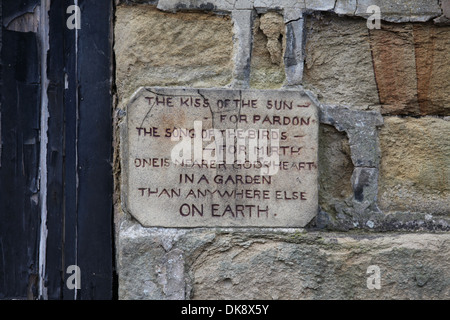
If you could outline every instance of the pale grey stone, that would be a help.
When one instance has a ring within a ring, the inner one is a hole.
[[[259,8],[273,9],[294,8],[305,8],[305,5],[304,0],[298,1],[300,0],[255,0],[254,3],[254,7],[258,9]]]
[[[347,203],[340,203],[336,204],[336,210],[338,213],[338,219],[345,229],[352,222],[357,222],[356,227],[366,225],[368,219],[379,219],[381,214],[377,204],[378,187],[379,165],[381,155],[378,138],[377,128],[383,124],[383,118],[379,112],[371,111],[359,111],[337,106],[321,105],[321,123],[332,125],[338,130],[346,132],[348,137],[351,153],[351,157],[354,167],[352,177],[353,198]]]
[[[304,0],[305,2],[305,7],[307,10],[326,11],[330,11],[334,9],[335,4],[336,0]]]
[[[141,88],[132,98],[127,108],[127,115],[122,127],[122,199],[124,209],[145,226],[181,227],[218,226],[302,227],[308,224],[318,212],[318,111],[317,106],[307,93],[297,89],[285,90],[190,89],[178,88]],[[270,171],[257,165],[246,168],[229,164],[220,166],[175,165],[172,160],[172,151],[183,143],[164,136],[175,128],[193,130],[195,121],[201,121],[202,130],[224,130],[229,129],[245,131],[278,129],[281,136],[279,158],[260,158],[264,162],[273,161],[277,164]],[[186,174],[194,177],[194,181],[186,181]],[[283,168],[278,167],[280,160],[286,163]],[[228,192],[229,196],[219,196],[219,192]],[[151,133],[151,128],[158,128],[156,135]],[[285,101],[281,110],[277,107],[281,101]],[[242,191],[251,196],[237,195]],[[263,191],[267,193],[266,200],[262,195]],[[221,106],[227,100],[228,105]],[[253,107],[249,101],[254,101]],[[147,162],[144,168],[144,158]]]
[[[436,24],[443,25],[450,25],[450,19],[443,15],[441,16],[436,18],[432,21]]]
[[[159,0],[158,3],[157,8],[163,11],[175,12],[179,11],[188,10],[198,9],[208,11],[229,11],[233,10],[234,6],[234,0]]]
[[[440,4],[442,11],[442,15],[434,19],[434,23],[439,24],[446,25],[450,25],[450,0],[441,0],[440,3]]]
[[[252,9],[253,7],[254,0],[235,0],[234,7],[235,10],[244,9]]]
[[[335,10],[334,8],[335,13],[345,15],[354,15],[357,7],[357,0],[337,0],[336,3]]]
[[[386,21],[399,23],[404,22],[424,22],[436,18],[436,23],[447,23],[449,18],[449,7],[448,0],[443,0],[440,6],[438,1],[420,0],[395,0],[390,1],[378,0],[268,0],[158,0],[132,0],[130,1],[118,1],[124,2],[157,4],[158,9],[165,11],[173,12],[191,10],[196,10],[226,12],[230,12],[234,10],[250,10],[255,8],[260,12],[266,12],[269,10],[283,10],[287,11],[292,8],[303,9],[310,11],[333,11],[338,14],[347,15],[351,16],[355,15],[367,18],[373,14],[367,12],[367,8],[373,4],[381,8],[381,19]]]
[[[165,254],[162,261],[163,261],[159,274],[160,278],[160,282],[162,286],[165,297],[170,300],[181,300],[185,299],[186,292],[185,291],[186,285],[184,271],[184,252],[179,249],[174,249]]]
[[[230,12],[233,10],[249,9],[253,9],[253,4],[254,0],[159,0],[158,3],[157,8],[164,11],[176,12],[177,11],[190,10],[197,9],[195,10],[217,11],[221,11]]]
[[[376,208],[376,203],[378,192],[378,177],[379,173],[376,168],[360,168],[358,167],[354,169],[352,177],[352,185],[354,194],[353,199],[353,207],[357,216],[365,213],[367,209],[371,209],[378,212]]]
[[[233,61],[234,61],[233,87],[248,88],[250,80],[250,70],[252,43],[252,36],[253,14],[252,10],[235,10],[232,12],[232,16],[234,27],[234,57]]]
[[[441,0],[441,6],[443,14],[446,18],[450,19],[450,0]]]
[[[153,300],[157,299],[172,300],[182,300],[186,298],[186,278],[184,273],[185,261],[184,259],[185,253],[181,250],[177,248],[172,249],[172,245],[176,245],[179,240],[185,233],[183,230],[167,229],[146,229],[136,224],[125,222],[127,226],[119,229],[119,237],[118,270],[120,275],[119,280],[119,294],[122,299],[146,299]],[[169,238],[171,239],[170,248],[166,246]]]
[[[321,105],[321,122],[335,126],[338,130],[347,132],[350,144],[352,161],[355,167],[364,167],[377,168],[379,164],[380,152],[378,142],[377,127],[383,126],[383,119],[380,113],[375,111],[362,111],[354,110],[344,107],[325,105]]]
[[[300,18],[296,20],[287,21],[286,26],[286,46],[285,51],[284,60],[286,79],[286,86],[293,86],[302,84],[304,64],[303,42],[304,19]],[[293,9],[293,16],[301,16],[302,9]]]
[[[441,15],[441,10],[438,1],[420,0],[385,1],[385,0],[357,0],[357,9],[355,14],[366,18],[372,15],[372,13],[367,13],[367,8],[372,5],[380,6],[382,20],[393,22],[424,22]]]
[[[303,18],[303,16],[304,10],[299,8],[288,8],[283,11],[283,16],[285,23],[289,23],[289,22]]]

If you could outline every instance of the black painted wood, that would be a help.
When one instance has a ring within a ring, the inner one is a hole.
[[[112,195],[112,127],[111,116],[112,100],[111,96],[112,32],[111,24],[113,4],[110,0],[94,1],[79,1],[81,12],[81,28],[77,31],[66,28],[66,21],[69,16],[65,9],[74,2],[65,0],[57,2],[52,1],[50,13],[50,29],[49,76],[54,94],[49,106],[53,114],[58,115],[48,123],[55,135],[49,139],[53,147],[49,149],[48,159],[51,164],[49,171],[54,173],[49,183],[54,186],[47,200],[52,203],[53,213],[49,217],[49,241],[47,265],[54,266],[62,264],[62,277],[57,267],[48,267],[48,278],[53,279],[52,288],[52,295],[48,298],[75,299],[109,299],[113,298]],[[66,286],[67,278],[71,275],[65,272],[70,265],[78,265],[81,270],[81,289],[76,292]],[[61,242],[56,241],[50,245],[50,232],[55,240],[61,237]],[[63,193],[62,202],[51,194]],[[58,229],[58,225],[62,220],[62,228]],[[61,253],[62,259],[55,261]],[[58,122],[65,125],[58,128]]]
[[[80,299],[112,298],[112,258],[113,254],[112,229],[112,192],[113,188],[112,171],[112,83],[111,79],[112,65],[112,24],[111,20],[113,5],[112,1],[84,0],[79,0],[79,4],[82,14],[78,48],[79,94],[78,166],[79,190],[78,217],[78,244],[77,248],[79,265],[84,278],[81,282]]]
[[[46,268],[48,299],[56,300],[63,298],[64,278],[64,245],[65,213],[65,184],[64,175],[66,171],[65,164],[65,115],[65,52],[64,47],[65,39],[64,34],[65,10],[64,1],[52,1],[49,14],[49,44],[50,48],[47,61],[48,65],[47,75],[49,83],[47,92],[48,98],[48,108],[50,116],[48,120],[48,155],[47,159],[48,165],[47,218],[48,233],[47,242]]]
[[[69,16],[66,11],[72,0],[51,1],[49,16],[49,28],[50,48],[47,61],[48,93],[47,198],[47,227],[45,283],[49,299],[111,299],[115,296],[113,287],[114,261],[113,257],[112,174],[112,100],[111,96],[112,62],[112,0],[80,0],[82,27],[77,31],[68,29],[65,24]],[[39,184],[40,87],[39,48],[36,34],[7,31],[3,27],[0,39],[1,62],[0,66],[1,124],[2,153],[0,159],[0,299],[24,298],[38,298],[37,293],[40,219]],[[0,5],[1,18],[15,16],[31,11],[40,0],[4,0]],[[70,275],[65,272],[70,265],[78,265],[81,270],[81,289],[76,292],[67,288],[66,281]]]
[[[40,217],[39,194],[39,156],[40,92],[39,59],[36,34],[30,33],[24,33],[9,31],[2,27],[1,74],[1,137],[2,149],[0,173],[0,299],[23,299],[35,297],[38,269],[37,261],[38,254]]]
[[[63,299],[72,300],[79,298],[79,294],[73,290],[69,290],[66,284],[68,274],[65,272],[70,265],[79,265],[77,250],[78,234],[78,201],[79,197],[78,192],[78,133],[79,119],[78,115],[79,101],[78,97],[79,83],[78,85],[79,72],[77,66],[77,58],[78,60],[76,31],[66,28],[66,20],[68,16],[66,13],[66,8],[73,3],[67,0],[63,0],[61,8],[57,7],[53,15],[57,18],[60,13],[64,18],[59,27],[55,26],[54,33],[58,32],[62,33],[64,38],[61,46],[64,53],[64,80],[66,84],[64,92],[64,121],[65,125],[64,132],[64,163],[65,169],[63,178],[65,183],[64,201],[64,239],[63,256],[64,284],[62,289],[63,295]],[[81,282],[85,281],[84,270],[81,270]],[[59,76],[63,77],[62,72]]]

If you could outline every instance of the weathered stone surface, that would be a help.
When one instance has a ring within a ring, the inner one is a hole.
[[[450,122],[437,118],[427,117],[418,119],[408,118],[386,117],[385,125],[380,132],[380,142],[382,156],[380,170],[380,183],[379,198],[380,208],[384,211],[422,212],[439,215],[450,215],[449,201],[450,197]]]
[[[181,298],[192,299],[381,299],[450,299],[450,293],[450,238],[450,234],[374,234],[366,235],[305,232],[300,229],[202,229],[186,230],[164,229],[143,229],[139,224],[122,224],[119,255],[119,299],[166,299]],[[381,290],[367,289],[368,266],[377,265],[381,272]],[[172,295],[175,288],[180,292],[179,296]],[[184,278],[180,277],[182,268],[184,266]],[[174,270],[164,275],[166,269]],[[168,257],[175,257],[170,263]]]
[[[234,0],[234,8],[235,10],[244,9],[253,9],[253,6],[254,0]]]
[[[304,49],[303,45],[304,41],[304,20],[299,9],[291,9],[295,12],[294,16],[300,17],[295,20],[290,20],[286,21],[286,42],[284,59],[286,78],[286,85],[289,86],[301,85],[303,80],[304,62]]]
[[[441,6],[443,13],[443,14],[445,17],[450,19],[450,1],[448,0],[441,0]]]
[[[335,10],[334,8],[335,13],[339,14],[348,15],[354,15],[354,14],[356,10],[357,0],[337,0],[336,3]]]
[[[226,299],[415,299],[423,298],[446,299],[450,294],[448,277],[449,257],[444,251],[448,251],[448,235],[428,235],[377,237],[370,238],[336,237],[329,235],[316,235],[320,238],[308,245],[304,245],[311,236],[299,234],[299,244],[255,239],[244,241],[234,241],[232,236],[221,238],[217,246],[212,245],[211,251],[207,250],[199,257],[193,266],[194,290],[193,299],[207,299],[212,297]],[[378,265],[381,270],[381,290],[367,290],[367,268],[372,265]],[[230,242],[230,249],[224,252],[218,249]]]
[[[378,145],[377,128],[383,125],[383,118],[378,112],[372,111],[358,111],[343,107],[328,105],[322,105],[320,117],[322,123],[332,125],[340,131],[345,131],[349,138],[352,160],[355,167],[360,167],[377,168],[379,163],[380,153]]]
[[[308,10],[326,11],[330,11],[333,10],[335,6],[336,0],[304,0],[305,4],[305,8]]]
[[[137,87],[145,85],[187,85],[197,87],[223,86],[231,82],[233,70],[232,58],[233,54],[233,25],[229,17],[211,15],[203,13],[190,13],[170,14],[161,12],[148,5],[136,5],[134,6],[118,6],[116,12],[115,39],[116,71],[116,83],[120,100],[130,97]]]
[[[446,49],[450,46],[450,27],[445,26],[439,27],[428,24],[400,24],[382,23],[382,30],[368,30],[363,21],[355,21],[324,15],[320,18],[307,19],[306,65],[303,85],[318,93],[321,101],[327,103],[350,105],[354,108],[361,108],[365,105],[370,108],[378,109],[380,102],[382,113],[388,115],[438,115],[445,116],[450,114],[450,67],[448,63],[450,56],[450,51]],[[361,23],[358,30],[346,31]]]
[[[254,21],[253,38],[253,44],[251,62],[251,73],[250,84],[252,88],[263,89],[271,89],[280,88],[283,84],[285,79],[284,62],[280,57],[279,61],[272,59],[273,57],[269,51],[268,46],[268,38],[261,29],[261,21],[259,17],[256,17]],[[285,33],[283,21],[281,20],[282,29],[278,27],[280,22],[278,16],[274,20],[273,24],[280,33],[279,37],[283,39],[280,44],[281,48],[281,52],[274,54],[277,55],[282,56],[285,45]],[[263,28],[265,29],[269,28],[268,23],[272,26],[272,21],[269,19],[264,19]],[[278,21],[278,25],[274,23]]]
[[[293,20],[297,20],[304,17],[304,10],[299,8],[288,8],[290,9],[283,10],[283,17],[286,24],[293,21]]]
[[[313,11],[330,11],[334,9],[335,1],[337,0],[276,0],[254,0],[254,8],[277,9],[275,8],[284,9],[287,11],[293,9],[303,9]]]
[[[146,4],[157,5],[159,0],[115,0],[116,5],[125,4]]]
[[[351,180],[353,193],[352,197],[342,202],[335,202],[334,206],[329,213],[337,212],[337,217],[343,224],[345,230],[349,225],[360,226],[365,224],[381,214],[377,205],[379,165],[380,154],[377,131],[379,127],[383,124],[383,120],[380,114],[374,111],[361,111],[335,106],[321,105],[320,123],[332,125],[339,131],[343,131],[347,134],[349,142],[350,154],[354,167]]]
[[[341,202],[347,198],[351,197],[353,194],[351,179],[353,171],[353,166],[350,154],[350,149],[347,135],[343,132],[340,132],[331,125],[320,125],[319,138],[319,182],[320,186],[319,191],[319,203],[322,209],[331,213],[335,213],[335,207],[336,203]]]
[[[374,30],[370,31],[374,63],[374,67],[383,113],[387,114],[396,112],[415,113],[418,111],[417,93],[417,76],[415,66],[415,57],[413,43],[412,25],[402,25],[401,29],[395,25],[391,25],[383,24],[382,30]]]
[[[303,81],[303,85],[318,94],[320,100],[324,103],[348,105],[354,108],[365,109],[369,106],[375,106],[379,104],[378,93],[373,70],[372,57],[368,40],[368,32],[366,21],[345,19],[330,15],[310,17],[306,22],[306,42],[305,65]]]
[[[354,0],[158,0],[119,0],[118,3],[146,3],[158,6],[157,8],[164,11],[173,12],[195,10],[225,12],[230,12],[234,10],[248,10],[257,9],[259,13],[263,13],[273,10],[283,10],[287,13],[293,9],[301,9],[307,11],[327,11],[339,14],[351,16],[355,15],[367,18],[373,13],[367,13],[367,8],[372,5],[376,5],[380,7],[382,20],[393,22],[423,22],[437,17],[436,23],[448,23],[449,15],[448,0],[443,0],[440,8],[438,1],[418,0],[395,0],[390,1],[376,0],[362,0],[358,1]]]
[[[124,207],[128,212],[145,226],[182,227],[215,226],[246,226],[303,227],[316,215],[318,206],[318,108],[305,92],[297,90],[249,90],[158,88],[141,88],[132,98],[128,107],[122,138],[123,182],[122,186]],[[234,134],[238,140],[243,136],[243,143],[235,143]],[[179,128],[187,134],[180,139]],[[220,152],[225,144],[227,152]],[[258,132],[263,137],[267,139],[258,139]],[[233,147],[238,150],[235,157]],[[232,130],[231,134],[224,130]],[[244,138],[247,131],[248,139]]]
[[[184,233],[179,230],[163,230],[145,229],[136,225],[127,229],[121,229],[119,232],[120,237],[119,242],[119,257],[118,266],[120,275],[119,280],[119,293],[120,299],[131,300],[141,299],[154,300],[182,300],[186,298],[186,282],[184,269],[185,265],[185,253],[181,250],[172,248],[173,242]]]
[[[352,180],[353,194],[354,192],[353,200],[354,218],[358,218],[366,213],[368,209],[376,213],[378,211],[376,206],[378,187],[378,181],[379,173],[377,168],[358,167],[353,170]]]
[[[177,11],[196,10],[221,11],[230,12],[234,10],[249,10],[253,9],[255,0],[189,0],[158,0],[158,9],[166,11],[177,12]]]
[[[233,86],[244,88],[248,88],[250,80],[250,60],[252,45],[252,35],[253,13],[251,10],[236,10],[232,12],[232,16],[234,28],[234,60],[233,58],[235,64],[233,78]]]
[[[383,114],[424,115],[450,115],[450,67],[448,63],[450,56],[448,48],[450,44],[450,27],[437,27],[430,25],[408,24],[399,25],[393,24],[383,24],[381,30],[370,30],[370,40],[373,54],[374,66]]]
[[[425,25],[415,24],[413,29],[414,41],[414,48],[416,59],[417,83],[417,95],[420,115],[440,115],[445,116],[450,115],[450,49],[450,26],[441,27],[437,27],[430,25]]]
[[[260,21],[259,27],[267,38],[267,42],[266,47],[270,54],[272,64],[281,64],[282,60],[283,50],[283,43],[281,40],[285,34],[285,28],[283,18],[280,14],[273,12],[269,12],[261,16]]]
[[[292,0],[281,0],[283,1],[277,0],[255,0],[254,3],[254,7],[258,9],[259,8],[267,9],[269,8],[274,9],[279,8],[277,9],[288,8],[305,8],[305,6],[304,1]]]
[[[380,7],[382,19],[387,21],[396,22],[424,22],[441,15],[441,10],[438,1],[420,0],[384,1],[386,0],[357,0],[357,9],[355,13],[358,16],[368,17],[373,13],[367,13],[367,7],[374,5]]]
[[[223,0],[219,1],[205,0],[159,0],[158,3],[157,8],[164,11],[176,12],[179,10],[188,10],[199,9],[207,11],[221,10],[230,11],[234,8],[234,1],[229,1]]]

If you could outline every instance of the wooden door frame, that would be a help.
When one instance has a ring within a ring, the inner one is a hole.
[[[0,299],[111,299],[116,297],[114,261],[112,146],[113,56],[112,50],[113,36],[113,14],[114,4],[112,0],[33,0],[39,3],[42,17],[47,18],[47,23],[37,34],[13,32],[2,26],[2,41],[7,33],[11,43],[2,42],[2,57],[21,41],[37,42],[37,47],[41,50],[37,57],[19,56],[14,66],[18,70],[27,58],[35,69],[37,63],[41,70],[40,79],[25,79],[27,83],[40,86],[42,94],[30,95],[27,102],[22,95],[6,90],[5,80],[11,88],[25,82],[10,73],[8,79],[1,77],[2,111],[14,109],[20,100],[24,108],[34,103],[39,112],[22,115],[24,119],[18,119],[3,112],[0,129],[3,137],[9,136],[6,130],[18,132],[14,139],[3,139],[3,165],[0,169],[0,192],[11,189],[9,197],[0,195],[0,243],[8,243],[9,252],[2,249],[0,257]],[[31,150],[45,156],[26,163],[28,172],[25,176],[14,171],[17,166],[12,154],[8,155],[4,152],[13,145],[17,147],[18,137],[22,132],[35,137]],[[72,265],[79,266],[81,277],[79,290],[67,288],[66,282],[70,275],[66,269]],[[66,11],[71,4],[80,7],[81,19],[80,29],[68,29],[67,21],[71,14]],[[33,194],[26,193],[24,189],[30,185],[31,176],[42,182]],[[14,4],[18,0],[4,0],[1,15]],[[43,9],[47,3],[49,7],[48,16]],[[24,226],[25,232],[15,232]],[[15,181],[18,187],[10,188]],[[45,40],[50,50],[45,50]],[[49,33],[42,33],[46,26]],[[29,0],[20,3],[33,3]]]

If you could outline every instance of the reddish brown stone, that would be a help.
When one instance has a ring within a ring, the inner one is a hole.
[[[432,25],[424,25],[416,24],[413,29],[416,61],[417,77],[418,103],[419,103],[420,115],[450,115],[450,27],[436,27]]]
[[[434,58],[435,36],[435,30],[432,28],[416,25],[413,29],[414,38],[417,79],[417,85],[419,109],[422,114],[431,109],[431,102],[429,98],[431,86]]]
[[[388,24],[384,23],[381,30],[370,30],[370,40],[374,63],[375,75],[383,114],[400,115],[438,115],[445,116],[450,114],[450,50],[450,27],[440,27],[429,24]]]
[[[404,25],[400,27],[393,25],[383,25],[382,30],[374,30],[370,32],[370,38],[374,64],[375,75],[379,93],[380,101],[382,105],[382,112],[385,114],[417,114],[419,111],[419,106],[417,100],[417,87],[412,29],[411,25]]]

